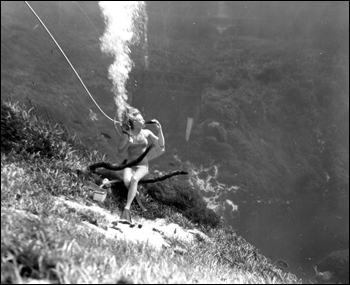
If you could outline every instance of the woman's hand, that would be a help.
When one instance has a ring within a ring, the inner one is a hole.
[[[159,130],[162,128],[161,125],[158,120],[154,119],[151,121],[154,122],[156,127],[157,127],[158,131]]]

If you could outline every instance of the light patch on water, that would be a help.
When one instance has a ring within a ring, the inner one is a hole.
[[[160,176],[165,175],[165,172],[164,172],[158,170],[154,170],[154,174],[155,173]]]
[[[101,50],[114,58],[114,62],[109,66],[109,77],[112,81],[113,85],[112,91],[114,94],[114,99],[118,109],[118,117],[121,122],[123,112],[129,105],[127,102],[128,98],[125,86],[127,80],[130,72],[134,64],[130,57],[130,46],[143,40],[143,48],[147,48],[147,20],[148,22],[144,1],[100,1],[99,6],[103,14],[106,25],[105,31],[103,35],[100,39],[101,43]],[[148,58],[147,53],[145,54],[146,68],[148,64]]]
[[[232,211],[238,211],[238,205],[235,205],[231,200],[227,199],[225,200],[227,201],[225,201],[228,205],[232,207]]]
[[[95,114],[90,108],[89,116],[92,121],[98,120],[97,116],[96,112]]]
[[[217,211],[219,206],[219,204],[217,200],[220,197],[216,195],[216,196],[207,197],[203,197],[203,199],[207,204],[207,208],[211,209],[212,210]]]
[[[238,186],[230,186],[230,187],[225,184],[218,181],[219,170],[217,164],[206,168],[201,165],[200,167],[196,167],[193,163],[187,162],[189,170],[189,174],[190,184],[198,186],[202,190],[206,192],[210,192],[218,194],[221,192],[226,192],[233,191],[235,192],[241,188]]]
[[[188,117],[187,120],[187,124],[185,137],[186,141],[188,141],[190,136],[193,125],[193,121],[194,121],[192,117]]]
[[[238,211],[238,206],[236,205],[230,200],[226,198],[227,194],[232,191],[235,193],[241,188],[238,186],[229,186],[225,184],[218,181],[219,172],[219,168],[216,164],[209,167],[204,167],[201,165],[198,167],[188,161],[185,163],[183,163],[178,155],[174,155],[174,159],[182,165],[185,166],[189,173],[188,178],[189,178],[189,182],[193,187],[197,187],[204,192],[208,193],[207,197],[203,197],[204,201],[207,203],[207,207],[219,213],[225,211],[227,204],[230,208],[234,212]]]
[[[208,126],[213,127],[219,127],[220,125],[220,123],[216,121],[213,121],[209,123]]]

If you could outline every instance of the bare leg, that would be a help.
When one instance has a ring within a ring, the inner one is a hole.
[[[131,179],[134,173],[134,171],[130,168],[125,168],[123,171],[123,178],[124,186],[125,184],[126,188],[129,188],[130,186]]]
[[[123,181],[125,186],[129,189],[132,176],[134,173],[134,171],[130,168],[125,168],[123,172]],[[135,196],[136,200],[140,207],[143,211],[147,211],[147,210],[143,205],[140,199],[139,192],[137,191]]]
[[[140,197],[138,190],[135,197],[137,202],[142,210],[143,211],[147,211],[147,210],[143,205],[140,198]]]
[[[144,167],[138,167],[134,174],[133,175],[130,182],[130,185],[128,193],[127,202],[125,208],[129,210],[132,202],[135,197],[139,180],[143,178],[144,176],[148,174],[148,168]]]

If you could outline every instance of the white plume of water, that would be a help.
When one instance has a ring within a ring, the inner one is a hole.
[[[128,95],[125,86],[127,80],[130,72],[134,64],[130,57],[130,46],[139,43],[143,38],[144,46],[147,45],[146,28],[147,30],[147,16],[144,1],[100,1],[99,6],[103,14],[106,25],[105,31],[103,35],[100,39],[101,43],[101,50],[107,54],[114,57],[114,61],[109,68],[109,77],[112,81],[113,85],[112,92],[114,93],[114,97],[118,110],[118,117],[121,121],[123,111],[130,105],[127,103]],[[145,60],[147,60],[147,53],[145,56]]]
[[[201,165],[198,167],[187,160],[184,164],[177,155],[173,157],[175,160],[183,165],[188,170],[189,174],[188,176],[189,182],[192,186],[197,187],[208,194],[202,198],[207,202],[207,207],[217,212],[218,213],[223,211],[227,204],[233,212],[238,210],[238,206],[234,204],[231,200],[227,199],[227,194],[230,192],[236,193],[240,190],[240,186],[229,186],[225,184],[218,181],[219,172],[219,168],[216,164],[208,167],[204,167]]]
[[[241,188],[238,186],[229,186],[225,184],[218,181],[219,170],[216,164],[206,168],[201,165],[200,167],[195,167],[192,163],[187,162],[189,171],[189,181],[191,185],[195,185],[205,192],[212,192],[208,197],[203,197],[207,204],[207,207],[213,210],[219,214],[223,213],[226,207],[226,205],[230,206],[232,212],[238,211],[238,206],[236,205],[230,200],[226,198],[227,194],[231,191],[235,193]]]

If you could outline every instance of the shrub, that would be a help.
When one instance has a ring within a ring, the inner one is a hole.
[[[209,119],[204,122],[203,127],[204,134],[207,136],[212,136],[216,138],[217,138],[218,141],[223,142],[227,142],[227,133],[225,129],[222,125],[222,124],[214,120]]]
[[[50,134],[48,130],[42,131],[38,130],[26,119],[29,115],[30,111],[23,110],[16,113],[15,109],[16,105],[5,104],[2,100],[1,105],[1,151],[8,152],[12,150],[19,152],[25,150],[28,154],[39,153],[50,158],[53,154],[53,150],[49,138]]]
[[[7,153],[13,149],[16,143],[22,139],[23,139],[23,134],[19,131],[22,125],[19,119],[15,113],[10,107],[6,105],[1,100],[1,150],[2,154],[3,152]]]
[[[6,102],[1,101],[1,151],[7,153],[10,151],[27,155],[44,158],[51,158],[54,156],[61,159],[67,159],[67,157],[77,150],[73,150],[73,146],[78,150],[85,151],[75,138],[70,135],[67,130],[63,129],[59,124],[53,125],[41,116],[38,112],[38,108],[31,103],[30,102],[22,105],[18,103]]]
[[[170,206],[175,208],[187,218],[193,222],[198,223],[205,226],[217,227],[220,222],[220,217],[216,215],[213,211],[207,208],[206,204],[202,198],[199,190],[194,188],[190,185],[188,181],[165,181],[146,185],[145,187],[147,194],[160,203],[165,205]]]

